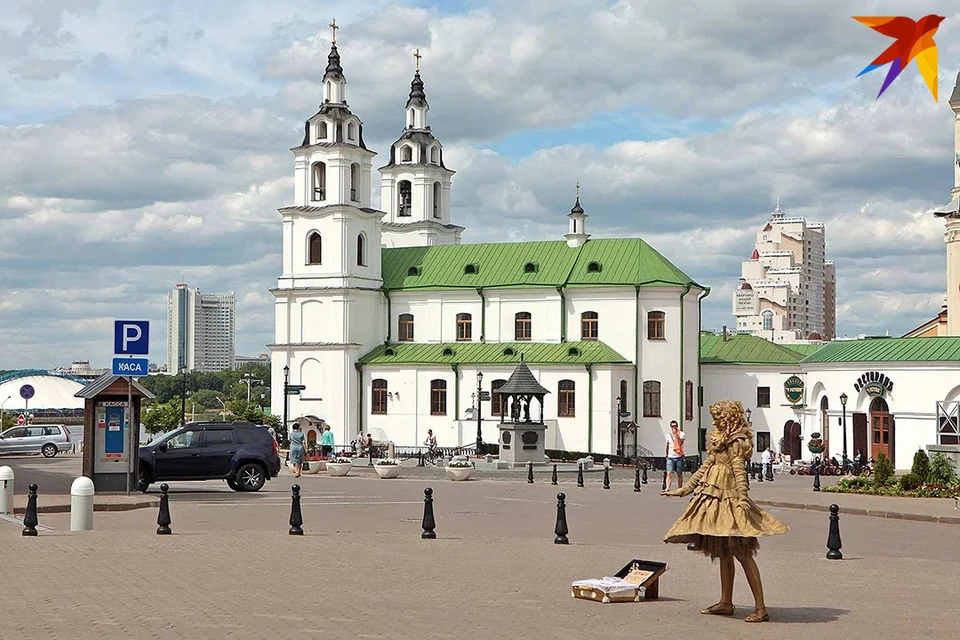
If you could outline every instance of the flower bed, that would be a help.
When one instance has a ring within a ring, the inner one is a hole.
[[[928,466],[925,453],[919,451],[914,462],[913,471],[898,478],[883,478],[878,474],[871,478],[863,476],[841,479],[836,486],[824,487],[823,491],[841,493],[854,493],[885,496],[933,498],[953,498],[960,495],[960,480],[954,471],[953,462],[941,454],[936,454]],[[882,457],[882,453],[878,458],[878,463]]]

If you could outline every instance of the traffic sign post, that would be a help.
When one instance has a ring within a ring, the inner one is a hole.
[[[128,389],[126,422],[128,443],[127,496],[131,493],[132,485],[136,482],[139,433],[139,424],[135,425],[132,394],[132,378],[147,375],[149,371],[149,358],[135,358],[131,356],[149,356],[149,320],[115,320],[114,329],[114,355],[128,357],[124,358],[113,358],[112,374],[127,377]]]
[[[24,414],[20,414],[17,419],[17,425],[22,426],[26,424],[26,418]]]
[[[306,385],[289,385],[289,384],[285,386],[287,395],[299,395],[302,391],[306,390]]]

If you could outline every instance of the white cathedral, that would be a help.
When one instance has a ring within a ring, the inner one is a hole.
[[[671,419],[680,421],[694,452],[700,393],[698,356],[701,300],[709,293],[640,238],[591,239],[578,192],[564,239],[515,243],[461,244],[462,227],[451,223],[451,183],[454,172],[445,166],[442,146],[427,124],[429,107],[417,64],[404,114],[405,126],[380,171],[382,212],[371,207],[373,152],[364,145],[362,121],[347,107],[346,82],[334,32],[319,111],[305,122],[303,143],[294,149],[294,204],[282,209],[283,267],[275,290],[276,329],[272,352],[272,406],[278,415],[284,408],[284,382],[305,387],[298,395],[288,395],[287,422],[313,415],[331,425],[338,446],[374,430],[400,445],[420,445],[431,428],[443,447],[475,443],[479,417],[484,442],[496,443],[503,401],[496,392],[522,359],[549,393],[545,399],[546,449],[632,455],[638,445],[662,456]],[[478,402],[480,389],[492,393],[488,401]]]

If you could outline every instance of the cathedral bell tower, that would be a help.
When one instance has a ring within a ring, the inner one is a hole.
[[[944,239],[946,246],[947,286],[946,298],[947,304],[947,319],[946,336],[960,336],[960,74],[959,74],[949,102],[954,114],[955,153],[954,162],[955,183],[951,191],[952,200],[944,211],[935,212],[935,216],[943,218],[945,223]]]
[[[568,232],[565,236],[567,243],[569,247],[577,247],[581,246],[589,239],[590,235],[586,233],[586,220],[587,216],[580,204],[579,199],[579,193],[580,187],[579,182],[576,185],[576,201],[574,206],[568,216]]]
[[[459,244],[463,228],[450,223],[450,196],[452,176],[456,173],[445,166],[442,145],[433,135],[427,123],[427,116],[430,108],[425,95],[423,82],[420,75],[420,54],[418,49],[414,55],[416,62],[415,72],[405,110],[406,125],[401,136],[391,147],[389,163],[381,168],[381,207],[386,213],[382,232],[384,247],[425,246],[444,244]]]

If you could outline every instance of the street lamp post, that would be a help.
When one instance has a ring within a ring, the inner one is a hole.
[[[224,401],[218,396],[217,399],[220,403],[222,407],[221,421],[225,422],[226,406]]]
[[[624,417],[627,417],[631,415],[629,411],[626,411],[626,397],[618,396],[616,400],[617,404],[618,429],[621,435],[618,439],[618,456],[625,457],[624,455],[625,443],[623,442],[628,431],[620,428],[620,423]]]
[[[283,432],[286,433],[288,421],[288,401],[289,373],[290,369],[288,365],[283,368],[284,377],[283,392]]]
[[[251,384],[255,382],[263,384],[263,380],[253,378],[250,373],[245,373],[243,379],[241,379],[241,382],[245,383],[247,387],[247,402],[249,403],[251,399]]]
[[[848,397],[845,393],[842,393],[840,397],[842,408],[842,419],[843,441],[843,457],[845,461],[847,457],[847,441],[846,418],[845,420],[846,412],[846,408]]]
[[[476,407],[477,423],[477,436],[476,443],[477,455],[478,457],[483,454],[482,447],[482,413],[481,408],[482,404],[482,383],[483,375],[481,371],[478,371],[476,376],[477,382],[477,397]]]
[[[185,425],[185,420],[186,414],[185,410],[186,402],[186,367],[181,367],[181,426]]]

